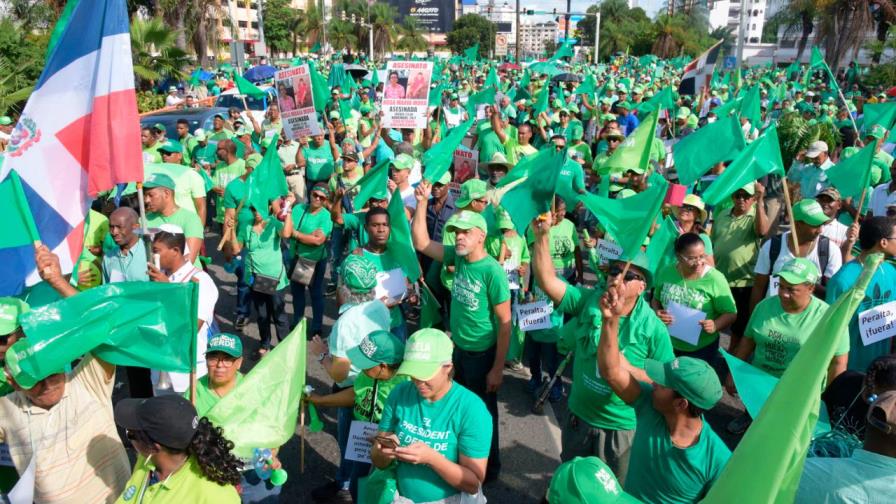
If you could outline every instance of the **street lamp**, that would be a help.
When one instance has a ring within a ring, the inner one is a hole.
[[[373,28],[372,23],[363,21],[357,18],[355,13],[353,13],[349,16],[344,9],[341,13],[341,18],[343,22],[349,21],[353,24],[367,29],[368,33],[368,56],[371,62],[373,60]]]

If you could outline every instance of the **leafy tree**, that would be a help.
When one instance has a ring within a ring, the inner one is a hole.
[[[373,25],[374,37],[374,50],[376,54],[382,55],[391,50],[395,42],[399,37],[399,28],[395,21],[399,15],[396,7],[390,4],[377,2],[371,8],[370,18]]]
[[[330,44],[336,49],[350,51],[357,47],[358,43],[358,38],[355,32],[355,26],[349,22],[337,19],[331,21],[327,33]]]
[[[480,48],[480,56],[487,56],[489,50],[492,46],[496,33],[496,25],[484,17],[476,14],[465,14],[456,20],[451,31],[448,32],[446,39],[448,47],[455,53],[461,53],[466,49],[471,47],[478,43]]]
[[[31,33],[34,31],[43,31],[50,30],[58,17],[58,12],[55,12],[51,3],[43,0],[7,0],[5,8],[6,13],[24,33]]]
[[[157,81],[169,76],[181,81],[185,76],[185,70],[190,61],[184,50],[176,46],[177,32],[171,30],[161,18],[152,18],[147,20],[135,19],[131,22],[130,30],[133,66],[138,88],[145,89],[151,87]]]
[[[31,92],[43,68],[48,39],[47,35],[36,35],[25,32],[19,28],[9,19],[1,19],[0,24],[0,112],[7,114],[11,111],[20,111]]]
[[[265,40],[272,53],[281,53],[289,51],[293,48],[293,35],[297,30],[301,19],[299,10],[292,8],[290,0],[263,0],[264,32]]]
[[[325,30],[322,14],[316,6],[310,6],[304,13],[300,22],[298,33],[293,33],[294,37],[298,36],[309,49],[322,40]]]
[[[399,50],[410,52],[424,51],[429,47],[429,43],[423,35],[419,27],[415,18],[407,16],[404,20],[399,29],[400,37],[397,44]]]

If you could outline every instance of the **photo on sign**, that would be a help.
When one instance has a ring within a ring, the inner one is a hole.
[[[278,71],[275,75],[275,81],[278,94],[278,104],[280,108],[284,132],[287,137],[294,140],[303,136],[321,134],[321,129],[317,119],[309,70],[307,65],[300,66]]]
[[[478,151],[459,148],[455,150],[453,158],[453,180],[459,184],[476,177],[478,169]]]

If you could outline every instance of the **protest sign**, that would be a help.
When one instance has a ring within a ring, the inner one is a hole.
[[[599,260],[599,265],[603,266],[608,265],[611,260],[618,259],[622,253],[622,248],[616,243],[609,240],[602,239],[598,239],[597,246],[596,244]]]
[[[520,266],[519,261],[512,261],[508,260],[503,263],[503,268],[508,279],[508,284],[510,289],[512,290],[521,289],[519,269]]]
[[[425,128],[426,124],[429,104],[429,93],[432,70],[432,62],[408,61],[389,61],[387,65],[388,80],[384,86],[382,103],[383,121],[382,126],[386,128]]]
[[[478,164],[479,154],[478,150],[472,150],[460,147],[454,151],[453,157],[454,175],[453,180],[458,183],[462,183],[477,176],[478,170]]]
[[[311,135],[318,135],[322,133],[321,128],[318,122],[308,64],[279,71],[275,74],[275,78],[278,94],[278,103],[280,110],[285,134],[289,139],[297,140],[301,137]]]
[[[377,273],[376,278],[377,283],[375,287],[375,295],[377,299],[387,298],[391,300],[401,300],[407,292],[407,285],[404,274],[401,268],[396,268],[391,270]]]
[[[553,305],[546,300],[537,300],[530,303],[516,305],[515,313],[519,329],[524,332],[545,329],[550,329],[552,326],[550,316],[553,311]]]
[[[890,338],[896,335],[896,300],[888,303],[871,308],[858,314],[859,331],[863,344],[867,346],[882,340]]]
[[[372,438],[376,436],[379,424],[370,422],[358,421],[351,421],[347,447],[345,454],[345,459],[365,463],[371,463],[370,454],[372,446]]]
[[[674,302],[669,302],[665,309],[673,316],[673,323],[668,327],[669,335],[692,345],[697,345],[702,328],[698,322],[706,319],[706,313]]]

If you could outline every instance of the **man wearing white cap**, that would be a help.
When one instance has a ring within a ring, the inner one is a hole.
[[[183,102],[183,99],[177,96],[177,88],[174,86],[170,86],[168,89],[168,95],[166,98],[166,106],[171,107],[176,106]]]
[[[787,179],[793,184],[792,188],[795,194],[798,190],[800,197],[795,199],[815,198],[820,192],[831,185],[824,172],[835,164],[829,158],[827,143],[819,140],[812,143],[803,156],[805,163],[801,161],[793,165],[787,175]]]

